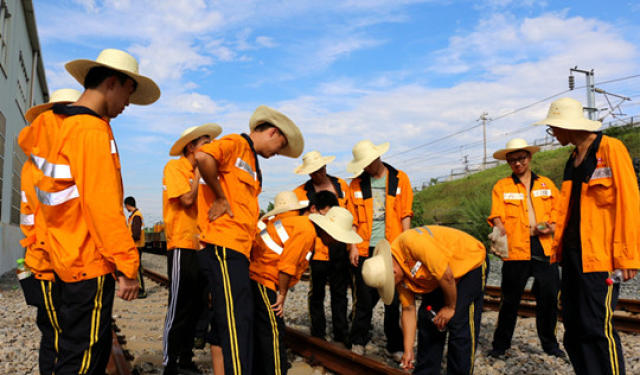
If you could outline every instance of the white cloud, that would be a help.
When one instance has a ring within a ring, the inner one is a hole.
[[[273,39],[273,38],[265,36],[257,36],[256,39],[256,44],[262,47],[271,48],[275,47],[278,45]]]

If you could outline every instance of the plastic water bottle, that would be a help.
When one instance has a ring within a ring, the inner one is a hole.
[[[623,280],[623,273],[621,269],[616,269],[606,281],[607,285],[620,284]]]
[[[426,308],[427,311],[430,316],[430,320],[431,320],[433,324],[433,321],[436,316],[437,315],[435,311],[434,312],[431,305],[428,305]],[[443,332],[445,331],[445,328],[442,329],[438,328],[437,327],[438,331]]]
[[[16,272],[18,280],[22,280],[27,278],[31,276],[32,274],[28,267],[25,264],[24,258],[21,258],[16,261],[17,263],[17,268]]]

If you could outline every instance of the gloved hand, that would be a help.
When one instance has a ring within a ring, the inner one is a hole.
[[[508,245],[507,238],[506,234],[502,234],[501,230],[495,225],[492,232],[487,236],[491,241],[490,251],[503,259],[508,257]]]

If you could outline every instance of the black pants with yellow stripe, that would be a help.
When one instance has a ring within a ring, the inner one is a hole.
[[[59,345],[59,357],[55,367],[55,375],[75,375],[90,374],[103,375],[110,355],[112,338],[111,329],[111,319],[115,288],[115,281],[111,274],[107,274],[95,278],[72,283],[67,283],[57,279],[55,284],[59,284],[60,298],[59,316],[62,330]]]
[[[285,375],[288,369],[288,365],[285,345],[284,340],[285,326],[284,321],[281,317],[277,317],[270,306],[275,303],[277,298],[277,292],[268,288],[263,285],[252,280],[251,283],[254,299],[254,354],[253,375]]]
[[[472,374],[480,327],[483,304],[485,266],[480,266],[461,277],[457,285],[457,296],[455,313],[444,332],[440,332],[433,323],[427,309],[429,304],[436,313],[444,304],[444,296],[441,288],[423,295],[422,302],[418,312],[418,348],[415,369],[413,374],[440,374],[442,357],[447,334],[448,332],[447,374]]]
[[[212,296],[213,311],[211,325],[211,331],[207,337],[207,341],[212,344],[221,346],[224,359],[225,374],[229,375],[252,374],[253,342],[253,318],[254,314],[253,299],[249,276],[249,261],[241,252],[215,245],[207,245],[199,259],[208,281],[208,285]]]
[[[36,323],[41,333],[39,353],[39,367],[41,375],[49,375],[53,374],[54,366],[56,362],[59,342],[60,328],[58,317],[59,295],[56,283],[46,280],[39,280],[32,276],[26,279],[20,281],[25,297],[27,304],[37,308]]]
[[[563,323],[565,328],[564,345],[577,375],[588,374],[625,374],[625,364],[620,339],[613,325],[612,318],[617,303],[619,291],[619,284],[608,285],[606,281],[610,274],[609,272],[601,272],[583,273],[582,268],[582,256],[580,248],[563,248],[561,294]]]

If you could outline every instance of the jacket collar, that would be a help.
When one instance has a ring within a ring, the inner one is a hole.
[[[257,151],[256,153],[253,142],[250,137],[246,133],[242,133],[241,136],[246,140],[249,145],[252,152],[253,152],[255,163],[256,168],[256,172],[261,188],[262,186],[262,175],[259,163]]]
[[[588,182],[597,166],[597,151],[599,150],[603,135],[602,132],[594,132],[598,135],[589,148],[585,157],[582,163],[579,167],[584,167],[584,182]],[[574,165],[574,161],[577,153],[575,148],[565,166],[565,168],[563,180],[571,180],[577,168]]]
[[[72,106],[61,103],[53,105],[53,111],[55,114],[59,114],[67,116],[82,115],[91,115],[103,119],[102,117],[92,110],[87,107],[81,106]]]

